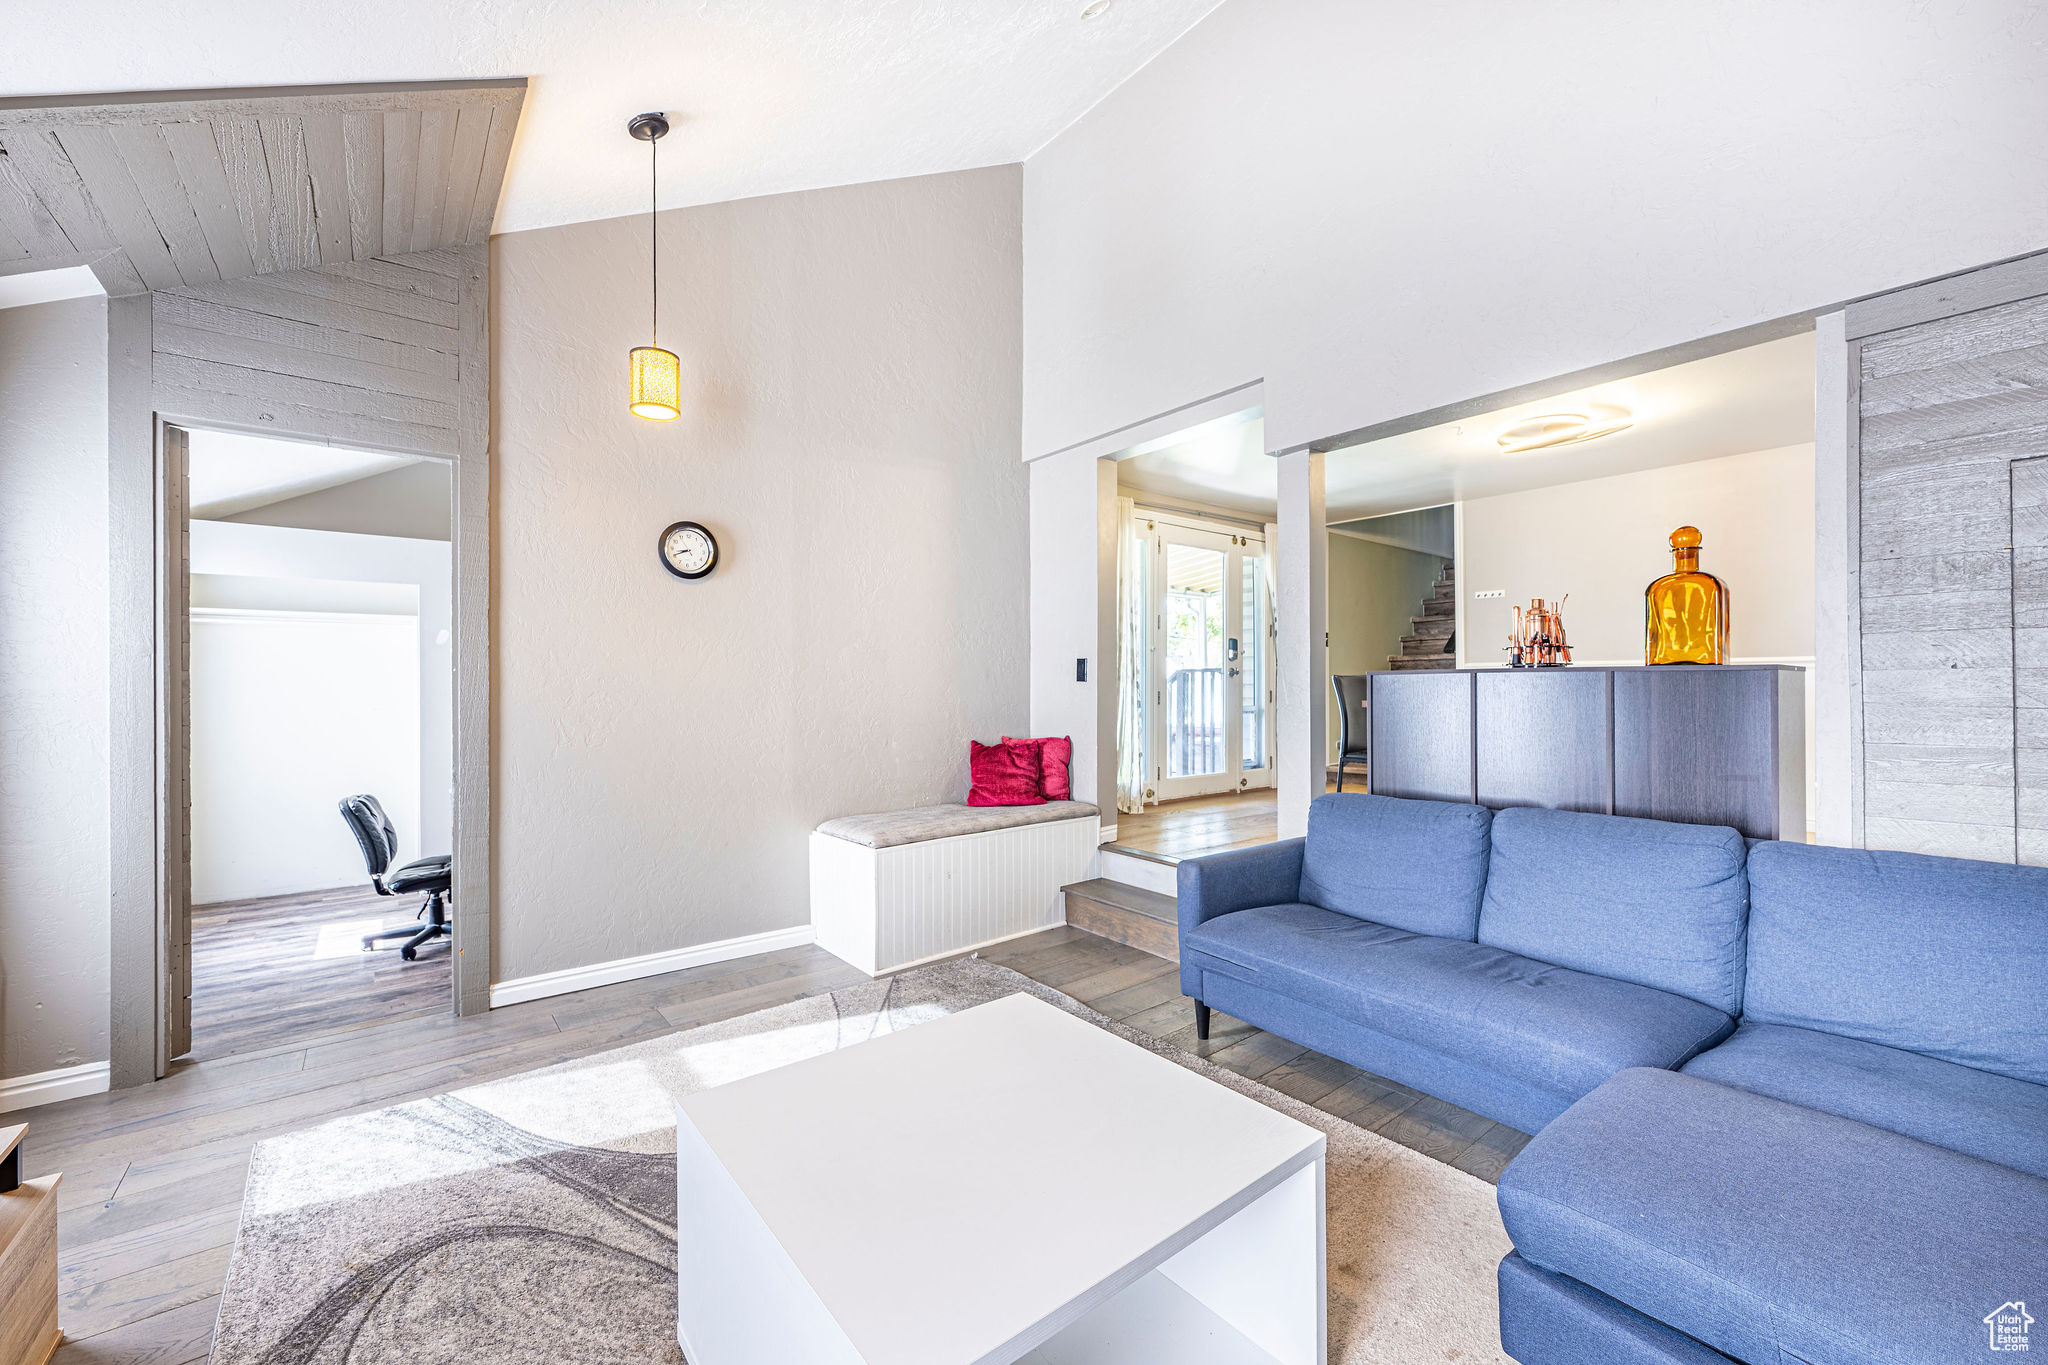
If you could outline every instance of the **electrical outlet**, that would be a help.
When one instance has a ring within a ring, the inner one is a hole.
[[[1479,600],[1488,599],[1499,599],[1504,597],[1504,590],[1480,590],[1473,593],[1474,598]]]

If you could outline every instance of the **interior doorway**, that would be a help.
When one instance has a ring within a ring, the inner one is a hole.
[[[197,428],[173,430],[183,454],[185,791],[188,808],[187,1043],[194,1058],[218,1057],[385,1020],[453,1010],[451,940],[446,926],[454,816],[451,513],[449,467],[443,461]]]

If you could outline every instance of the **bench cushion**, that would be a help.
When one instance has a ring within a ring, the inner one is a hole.
[[[1246,981],[1429,1049],[1541,1087],[1569,1101],[1590,1090],[1616,1071],[1631,1066],[1675,1067],[1732,1031],[1733,1021],[1721,1011],[1666,992],[1560,968],[1464,940],[1418,935],[1312,905],[1290,904],[1239,911],[1203,923],[1181,941],[1184,964]]]
[[[1091,803],[1068,801],[1023,806],[973,807],[962,804],[945,804],[899,811],[841,817],[819,824],[817,832],[873,848],[880,848],[1043,823],[1098,816],[1098,808]]]
[[[1906,1051],[1814,1031],[1745,1021],[1731,1038],[1688,1063],[1685,1073],[1873,1125],[2048,1179],[2048,1088]]]
[[[1987,1345],[1983,1315],[2010,1300],[2048,1302],[2048,1181],[1859,1123],[1681,1074],[1637,1069],[1618,1074],[1546,1127],[1504,1172],[1498,1189],[1502,1218],[1520,1256],[1538,1267],[1576,1280],[1743,1361],[1923,1365],[1979,1358]]]
[[[1490,865],[1477,939],[1524,956],[1689,997],[1730,1014],[1741,1011],[1748,898],[1745,841],[1735,829],[1564,811],[1518,808],[1498,812],[1493,823]]]
[[[1918,1053],[2039,1084],[2048,1082],[2048,869],[1914,854],[1762,841],[1749,854],[1751,912],[1745,1018],[1830,1033]]]
[[[1474,805],[1351,794],[1325,794],[1311,802],[1299,900],[1379,924],[1425,934],[1472,940],[1486,877],[1490,811]]]

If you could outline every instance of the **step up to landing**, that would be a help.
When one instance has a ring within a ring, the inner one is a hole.
[[[1177,908],[1174,898],[1101,877],[1063,887],[1067,924],[1171,961],[1177,961]]]

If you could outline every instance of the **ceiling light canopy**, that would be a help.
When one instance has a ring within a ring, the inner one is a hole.
[[[1520,419],[1500,432],[1496,440],[1503,454],[1516,454],[1589,441],[1627,429],[1633,425],[1632,415],[1620,408],[1600,411],[1548,413]]]
[[[658,345],[658,142],[671,128],[664,114],[657,112],[640,114],[629,121],[628,129],[631,136],[650,144],[650,237],[652,258],[650,344],[630,350],[630,410],[638,416],[654,420],[672,420],[680,416],[680,380],[679,357]]]

